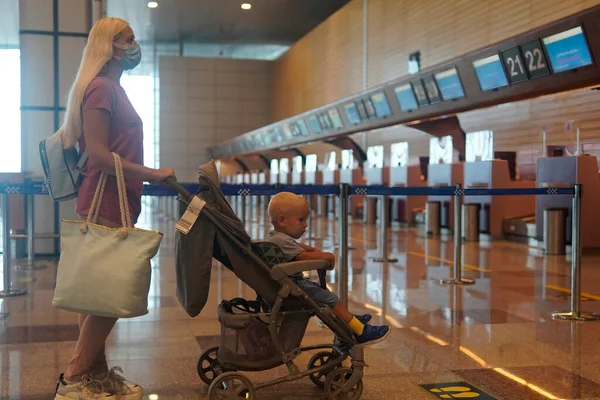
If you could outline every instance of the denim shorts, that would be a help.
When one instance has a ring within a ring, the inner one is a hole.
[[[295,282],[306,294],[316,302],[325,304],[331,307],[333,307],[339,302],[339,298],[335,294],[328,290],[323,288],[318,284],[308,279],[303,279],[295,281]]]

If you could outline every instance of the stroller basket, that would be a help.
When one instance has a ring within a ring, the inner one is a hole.
[[[223,301],[218,307],[218,317],[222,328],[220,346],[218,352],[218,357],[221,364],[228,369],[237,370],[262,370],[275,367],[282,364],[281,354],[277,351],[268,328],[269,327],[270,313],[260,312],[260,303],[256,301],[250,301],[238,298],[230,301]],[[282,342],[286,353],[300,346],[301,342],[306,330],[308,321],[314,312],[301,310],[280,313],[281,318],[278,330],[278,337]]]

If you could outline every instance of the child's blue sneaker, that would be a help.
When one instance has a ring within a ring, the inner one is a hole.
[[[386,339],[390,332],[390,327],[386,325],[378,326],[365,325],[363,332],[360,336],[356,335],[355,334],[358,344],[364,345],[368,345],[375,344],[381,342]]]
[[[362,315],[354,315],[356,319],[364,325],[366,325],[372,318],[371,314],[364,314]]]

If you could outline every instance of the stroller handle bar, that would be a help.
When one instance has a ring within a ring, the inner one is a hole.
[[[170,188],[179,194],[183,198],[188,202],[191,196],[192,198],[192,194],[182,185],[174,178],[170,177],[165,180],[165,184]]]

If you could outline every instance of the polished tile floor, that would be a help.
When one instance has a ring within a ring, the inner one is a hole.
[[[453,287],[441,285],[438,280],[452,275],[453,245],[451,236],[428,238],[417,228],[391,227],[389,238],[390,255],[399,260],[388,264],[375,263],[372,259],[378,256],[376,226],[356,221],[350,224],[351,249],[349,253],[349,308],[356,313],[372,312],[375,322],[392,324],[393,332],[386,342],[368,348],[363,399],[427,399],[442,398],[419,387],[419,383],[468,381],[496,398],[507,399],[600,399],[600,322],[571,323],[552,321],[551,313],[569,307],[570,265],[568,256],[544,257],[538,250],[501,241],[464,244],[464,276],[477,280],[473,286]],[[119,321],[108,342],[108,357],[111,365],[121,365],[128,377],[146,387],[146,399],[204,399],[208,388],[196,375],[197,358],[205,348],[218,344],[220,329],[216,316],[216,306],[221,300],[241,296],[252,297],[252,291],[225,268],[215,263],[212,275],[212,288],[208,304],[200,315],[193,319],[186,315],[175,296],[174,245],[174,223],[169,217],[146,207],[140,226],[165,231],[162,249],[154,261],[149,314],[140,318]],[[51,304],[56,266],[50,261],[46,269],[31,272],[14,270],[13,285],[30,291],[26,296],[0,300],[0,394],[2,399],[52,399],[57,377],[66,365],[78,335],[76,315],[53,308]],[[307,379],[258,390],[259,399],[322,399],[327,397]],[[600,257],[583,256],[583,310],[600,311]],[[322,218],[315,220],[314,231],[320,238],[311,244],[333,251],[338,235],[336,221]],[[305,336],[304,344],[331,342],[332,335],[313,319]],[[248,231],[256,240],[265,236],[264,217],[248,210]],[[277,370],[247,374],[255,381],[265,380],[286,371]],[[332,290],[337,290],[335,271],[328,276]],[[303,366],[310,355],[303,355],[299,364]],[[466,398],[452,392],[447,398]]]

